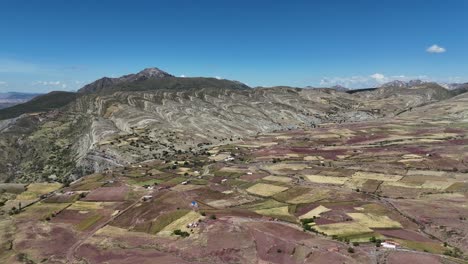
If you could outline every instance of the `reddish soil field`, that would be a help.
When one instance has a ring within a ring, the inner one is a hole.
[[[267,176],[267,174],[254,173],[250,175],[247,174],[243,175],[238,179],[249,181],[255,181]]]
[[[148,263],[169,264],[178,263],[182,264],[189,263],[202,263],[198,262],[186,261],[181,258],[165,253],[152,249],[151,250],[137,249],[126,249],[106,250],[100,249],[90,245],[85,245],[80,247],[76,256],[84,258],[90,263],[114,263],[118,264],[120,263],[124,264],[129,263]]]
[[[66,203],[73,202],[77,199],[78,195],[77,193],[71,195],[63,194],[57,194],[49,197],[44,200],[43,202],[48,203]]]
[[[121,186],[119,187],[101,187],[91,191],[83,200],[86,201],[124,201],[126,195],[129,189],[125,186]]]
[[[428,255],[419,253],[403,252],[391,252],[387,258],[387,263],[390,264],[399,264],[403,263],[420,264],[434,264],[451,263],[449,262],[442,262],[440,257],[432,255]]]
[[[409,230],[401,229],[375,229],[373,230],[385,236],[389,237],[402,239],[411,241],[426,242],[432,242],[434,241],[418,233]]]
[[[45,229],[40,226],[36,226],[36,224],[31,224],[31,225],[19,227],[25,235],[27,240],[23,240],[15,241],[15,250],[19,252],[26,252],[31,251],[38,259],[49,258],[64,258],[68,249],[76,242],[76,238],[71,229],[65,226],[55,225]]]
[[[53,223],[61,223],[74,224],[78,224],[82,221],[89,217],[91,215],[93,215],[93,213],[80,213],[79,211],[75,210],[64,210],[61,212],[56,216],[51,219],[52,224]]]

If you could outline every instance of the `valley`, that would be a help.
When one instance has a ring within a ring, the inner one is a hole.
[[[21,115],[0,121],[1,166],[0,201],[0,262],[11,263],[256,263],[400,263],[416,259],[429,263],[466,263],[468,246],[468,95],[455,93],[433,83],[422,83],[409,87],[385,87],[348,92],[331,89],[304,89],[287,87],[249,88],[237,82],[205,78],[177,78],[154,69],[148,69],[136,74],[92,83],[76,94],[61,97],[46,94],[20,107]]]
[[[466,94],[430,105],[408,111],[397,116],[357,122],[331,122],[318,124],[313,127],[297,127],[247,136],[233,133],[236,137],[205,145],[198,152],[182,151],[122,166],[110,167],[61,186],[56,183],[26,184],[4,184],[1,229],[3,241],[1,258],[6,262],[18,257],[31,262],[64,263],[134,262],[147,263],[257,263],[261,261],[276,263],[400,263],[404,260],[422,259],[428,263],[462,263],[468,248],[468,207],[468,152]],[[145,144],[143,135],[151,131],[135,129],[135,135],[110,138],[100,146],[127,146],[130,153],[132,144]],[[174,133],[169,136],[181,138],[183,134]],[[389,244],[398,246],[392,250],[385,246]],[[430,110],[438,112],[427,115]]]

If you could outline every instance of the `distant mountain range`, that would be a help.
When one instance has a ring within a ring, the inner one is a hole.
[[[179,78],[157,68],[149,68],[142,71],[117,78],[104,77],[85,86],[77,92],[54,92],[38,96],[24,103],[0,110],[0,144],[3,148],[0,154],[0,181],[41,181],[52,175],[62,180],[73,180],[81,176],[115,166],[121,166],[186,151],[196,152],[211,144],[219,144],[263,132],[310,127],[326,122],[350,122],[397,116],[411,109],[449,99],[463,92],[465,86],[461,85],[449,90],[436,83],[420,81],[401,82],[395,81],[376,88],[350,90],[341,86],[326,88],[309,89],[282,86],[252,88],[240,82],[222,79],[197,77],[193,78]],[[27,95],[13,94],[2,96],[11,99],[28,100]]]
[[[26,102],[41,94],[35,93],[28,93],[12,92],[8,92],[6,93],[0,93],[0,109],[6,108],[9,107]]]

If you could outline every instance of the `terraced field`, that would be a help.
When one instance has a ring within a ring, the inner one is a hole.
[[[33,262],[80,263],[111,263],[123,258],[144,263],[150,261],[161,263],[322,263],[326,260],[336,263],[373,263],[386,259],[388,263],[397,263],[398,258],[408,259],[419,258],[438,263],[463,263],[467,261],[468,238],[468,149],[466,117],[456,108],[457,114],[435,115],[429,120],[420,118],[418,111],[378,121],[322,124],[313,128],[294,129],[263,133],[210,146],[203,153],[181,151],[164,157],[110,168],[100,173],[91,174],[63,186],[49,179],[50,183],[25,185],[1,185],[0,233],[1,243],[0,260],[7,263],[21,259]],[[107,114],[116,118],[121,114],[115,105]],[[386,249],[381,242],[398,244],[396,250]],[[164,104],[176,104],[168,99]],[[219,129],[228,130],[221,123]],[[230,97],[241,95],[226,93]],[[176,122],[192,122],[188,119]]]

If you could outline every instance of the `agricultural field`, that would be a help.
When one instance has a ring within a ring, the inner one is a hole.
[[[266,133],[234,143],[215,146],[204,155],[186,153],[89,175],[66,186],[56,183],[22,185],[14,184],[0,185],[1,195],[0,235],[1,242],[0,260],[7,263],[20,258],[36,262],[78,263],[82,261],[90,263],[117,262],[122,258],[143,263],[149,259],[162,263],[249,263],[254,258],[260,263],[323,263],[327,259],[335,263],[375,263],[379,260],[397,264],[399,258],[410,260],[423,257],[430,263],[462,263],[467,259],[468,209],[468,155],[467,128],[460,124],[431,123],[422,125],[403,119],[394,119],[385,123],[361,122],[345,124],[324,124],[315,128]],[[380,247],[380,242],[398,243],[398,249],[392,250]],[[46,239],[54,239],[54,248],[45,248]],[[134,140],[120,138],[121,143]]]

